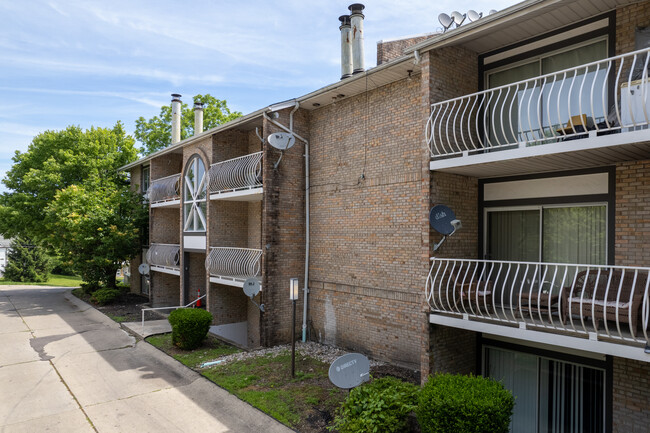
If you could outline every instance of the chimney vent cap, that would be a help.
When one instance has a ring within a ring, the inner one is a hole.
[[[339,17],[339,21],[341,22],[341,26],[350,26],[350,16],[348,15],[343,15]]]
[[[204,108],[203,106],[204,104],[200,101],[196,101],[198,102],[195,102],[193,107],[196,111],[198,109],[202,109]]]
[[[362,14],[362,12],[365,8],[366,7],[362,4],[360,3],[356,3],[351,5],[347,8],[351,11],[351,14]]]
[[[171,94],[172,98],[172,101],[180,101],[180,99],[182,96],[181,94],[173,93],[175,94]]]

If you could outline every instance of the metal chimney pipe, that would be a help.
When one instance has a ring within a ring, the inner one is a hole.
[[[341,24],[339,28],[341,32],[341,80],[352,76],[353,71],[352,56],[351,28],[349,15],[344,15],[339,17]]]
[[[194,114],[195,118],[194,123],[194,135],[197,135],[203,132],[203,114],[204,110],[203,107],[203,103],[199,101],[194,103]]]
[[[182,95],[178,94],[172,94],[172,108],[171,143],[174,144],[180,141],[181,137],[181,107],[182,103],[181,99],[180,99]]]
[[[350,5],[348,9],[351,11],[350,17],[351,25],[352,47],[353,70],[353,74],[364,72],[365,68],[364,61],[364,45],[363,22],[364,16],[362,12],[365,8],[364,4],[357,3]]]

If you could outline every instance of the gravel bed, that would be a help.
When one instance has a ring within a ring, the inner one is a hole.
[[[317,359],[324,363],[331,364],[336,358],[350,352],[335,347],[312,342],[296,342],[296,350],[299,354]],[[219,362],[219,364],[227,363],[233,361],[239,361],[269,354],[277,355],[288,352],[291,348],[290,344],[276,346],[271,348],[266,348],[245,352],[241,352],[221,357],[214,360]],[[370,359],[370,367],[382,366],[384,363]]]

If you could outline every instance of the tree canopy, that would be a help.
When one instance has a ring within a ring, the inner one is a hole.
[[[126,134],[120,122],[113,127],[84,130],[74,125],[60,131],[46,131],[36,136],[25,153],[17,152],[13,158],[14,164],[2,181],[10,191],[0,195],[0,233],[7,237],[24,236],[45,247],[51,252],[62,256],[87,282],[103,281],[110,286],[115,285],[115,273],[122,262],[137,254],[140,246],[140,238],[146,224],[147,209],[139,195],[131,190],[126,174],[117,170],[137,158],[134,139]]]
[[[149,119],[141,117],[136,120],[135,138],[144,146],[139,150],[142,154],[147,155],[171,145],[171,106],[161,106],[160,114]],[[208,94],[202,95],[198,94],[193,97],[193,102],[202,102],[204,106],[204,129],[207,130],[228,122],[242,116],[241,112],[231,112],[225,100],[218,99]],[[183,102],[181,113],[181,140],[190,137],[194,132],[194,117],[193,108]]]

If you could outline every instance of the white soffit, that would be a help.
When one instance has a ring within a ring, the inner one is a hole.
[[[608,194],[608,172],[592,174],[535,179],[490,183],[484,184],[484,200],[487,201],[521,199],[585,195],[604,194]]]

